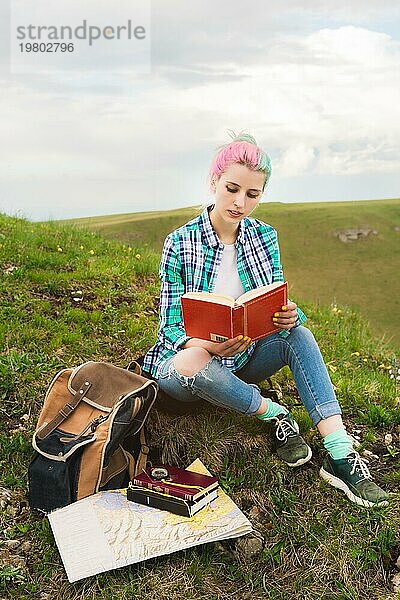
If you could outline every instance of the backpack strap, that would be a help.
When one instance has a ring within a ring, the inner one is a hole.
[[[141,446],[134,473],[132,474],[131,479],[136,475],[140,474],[144,470],[146,469],[147,464],[147,460],[149,452],[149,447],[146,443],[144,427],[142,427],[140,431],[140,442]]]
[[[61,408],[57,414],[50,422],[46,424],[42,427],[36,432],[36,437],[41,440],[45,438],[53,432],[76,408],[87,393],[91,386],[91,382],[85,381],[80,388],[76,394]]]

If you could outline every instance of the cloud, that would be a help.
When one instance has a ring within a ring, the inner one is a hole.
[[[296,11],[302,8],[307,12],[327,17],[343,22],[365,24],[372,21],[376,22],[398,18],[400,13],[399,3],[395,0],[352,0],[351,3],[347,2],[339,2],[336,0],[305,0],[305,3],[300,0],[295,0]]]
[[[333,63],[353,66],[353,68],[359,65],[363,68],[373,69],[398,67],[400,55],[400,42],[392,39],[388,34],[358,27],[352,26],[343,26],[336,29],[325,28],[310,35],[304,40],[303,47],[309,59],[317,59]]]
[[[12,185],[19,189],[21,202],[28,197],[29,182],[35,183],[37,198],[54,193],[54,183],[64,182],[66,188],[58,198],[70,207],[80,205],[75,196],[81,192],[95,211],[102,212],[101,206],[127,209],[132,194],[145,205],[150,200],[159,208],[173,189],[175,197],[171,202],[194,204],[203,200],[206,190],[206,173],[214,150],[228,138],[227,129],[251,131],[271,156],[275,181],[305,176],[326,177],[385,175],[399,173],[400,87],[399,75],[400,43],[389,33],[375,29],[368,19],[377,14],[378,2],[365,3],[364,26],[356,26],[354,15],[362,13],[361,2],[353,2],[347,11],[333,2],[302,2],[295,0],[283,6],[274,0],[267,7],[258,0],[246,10],[223,0],[210,11],[204,2],[194,0],[189,11],[182,0],[159,4],[152,17],[152,75],[139,77],[132,71],[123,76],[75,73],[65,77],[3,77],[0,101],[0,122],[3,144],[0,174],[8,183],[8,195],[14,199]],[[393,17],[397,9],[393,3],[381,2],[380,23]],[[18,188],[18,181],[28,184]]]
[[[306,36],[284,36],[266,52],[264,64],[246,68],[246,79],[194,85],[169,98],[170,105],[174,104],[178,110],[190,110],[206,117],[211,111],[219,112],[222,122],[230,122],[232,127],[242,129],[243,125],[259,134],[274,154],[275,169],[283,175],[297,175],[300,163],[303,168],[313,168],[317,173],[366,172],[373,168],[380,172],[391,172],[400,167],[400,150],[397,142],[400,132],[400,87],[399,83],[400,43],[385,34],[351,26],[346,26],[335,29],[324,29]],[[295,159],[299,147],[303,148],[301,161]]]
[[[285,175],[294,176],[303,174],[312,164],[315,158],[315,149],[303,143],[293,143],[288,149],[283,152],[280,161],[280,174],[284,176]]]
[[[335,168],[362,172],[373,165],[381,171],[396,169],[399,158],[396,144],[400,131],[400,90],[397,67],[400,59],[400,44],[388,35],[354,27],[342,27],[337,29],[324,29],[306,36],[284,36],[266,51],[264,65],[257,64],[244,70],[234,63],[207,66],[235,74],[230,80],[217,78],[180,88],[158,76],[131,90],[130,96],[91,95],[88,90],[77,96],[36,93],[29,94],[29,111],[21,84],[12,86],[1,102],[2,128],[8,143],[8,156],[15,164],[27,174],[38,173],[52,177],[61,174],[94,176],[99,172],[110,177],[127,177],[134,164],[138,170],[149,168],[148,154],[152,153],[157,164],[175,164],[183,154],[194,152],[211,142],[218,146],[228,127],[253,130],[274,155],[275,168],[287,175],[298,173],[299,166],[330,172]],[[304,157],[300,161],[293,158],[300,154]],[[362,153],[358,148],[361,139]]]

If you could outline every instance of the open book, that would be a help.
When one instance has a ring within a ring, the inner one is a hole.
[[[287,282],[278,282],[251,290],[239,296],[236,300],[230,296],[205,292],[188,292],[181,297],[182,311],[186,335],[193,337],[219,342],[241,335],[248,336],[253,340],[265,337],[279,330],[272,320],[274,313],[282,311],[282,306],[286,305],[288,300],[288,287]]]

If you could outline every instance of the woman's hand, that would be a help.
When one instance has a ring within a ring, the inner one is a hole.
[[[223,342],[208,342],[209,346],[208,349],[211,354],[218,355],[222,357],[230,357],[235,355],[247,349],[252,342],[252,340],[248,337],[243,337],[243,334],[234,338],[232,338]]]
[[[275,313],[273,317],[273,321],[276,326],[281,329],[289,329],[293,328],[296,322],[297,318],[297,305],[293,302],[288,302],[287,305],[282,307],[282,311]]]

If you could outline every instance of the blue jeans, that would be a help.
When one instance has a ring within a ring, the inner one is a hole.
[[[222,407],[229,408],[249,416],[254,415],[259,408],[262,400],[260,389],[256,384],[271,376],[287,364],[291,370],[301,399],[314,424],[332,415],[341,414],[341,409],[338,402],[326,367],[317,343],[311,331],[302,325],[292,330],[289,336],[285,338],[276,333],[255,342],[255,349],[248,362],[240,370],[233,372],[223,365],[219,356],[213,356],[203,369],[191,376],[182,375],[175,368],[173,362],[174,356],[164,361],[160,368],[158,383],[161,390],[178,400],[192,402],[200,398]]]

